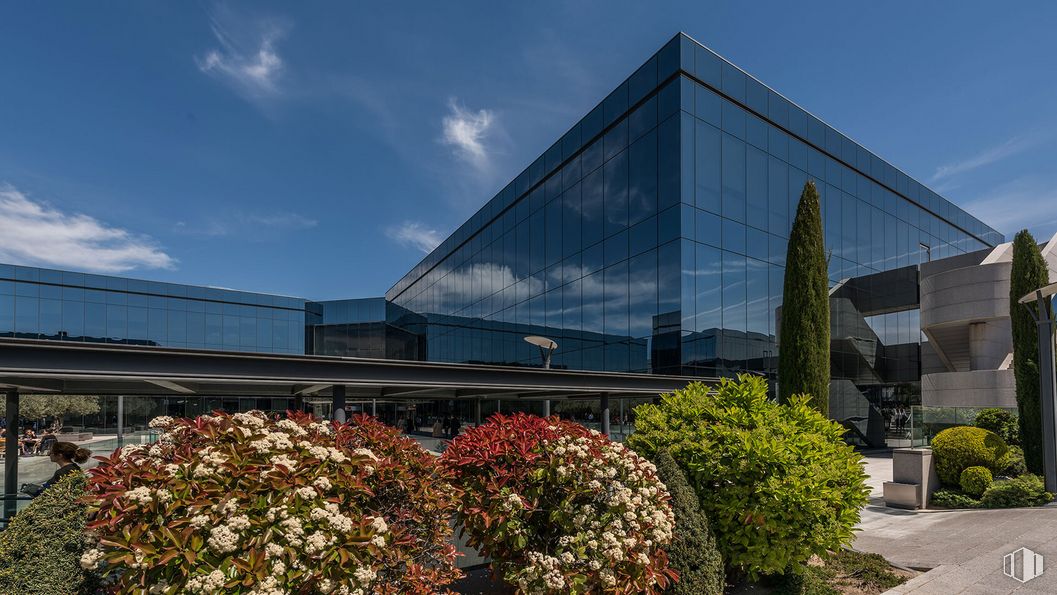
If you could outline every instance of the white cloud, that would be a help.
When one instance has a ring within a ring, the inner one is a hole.
[[[495,121],[494,113],[486,109],[482,109],[475,112],[468,110],[460,105],[457,100],[453,98],[449,102],[450,113],[442,119],[443,133],[442,142],[453,147],[456,155],[468,162],[479,169],[487,169],[490,165],[490,155],[485,143]]]
[[[949,163],[938,167],[930,179],[930,183],[939,182],[997,162],[1021,152],[1038,143],[1039,139],[1034,136],[1017,136],[968,158],[961,161]]]
[[[158,269],[173,269],[176,261],[159,248],[151,238],[133,234],[126,230],[108,225],[90,216],[78,213],[68,214],[45,203],[34,201],[10,185],[0,185],[0,261],[26,265],[65,268],[106,273],[117,273],[139,268]]]
[[[407,221],[399,226],[390,227],[386,231],[387,236],[403,245],[412,247],[428,254],[444,240],[445,236],[439,231],[418,222]]]
[[[274,20],[248,21],[222,11],[211,18],[211,28],[220,47],[211,50],[195,59],[200,70],[230,85],[239,93],[252,100],[258,100],[278,94],[280,90],[278,83],[284,68],[284,62],[276,49],[276,43],[286,34],[286,26]]]

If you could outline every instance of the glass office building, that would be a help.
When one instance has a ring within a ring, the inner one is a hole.
[[[724,376],[747,370],[775,377],[786,246],[801,189],[813,179],[821,195],[834,304],[832,412],[864,443],[878,444],[890,437],[890,416],[919,396],[920,336],[917,319],[917,265],[922,261],[974,251],[1001,242],[1002,235],[682,33],[653,56],[386,293],[387,300],[425,318],[426,354],[431,361],[480,361],[538,366],[538,352],[520,339],[524,334],[545,334],[560,343],[553,365],[567,368]]]
[[[305,354],[305,299],[205,287],[137,280],[118,277],[0,264],[0,336],[36,339],[44,339],[287,354]]]
[[[0,336],[244,351],[532,366],[541,366],[538,350],[522,338],[541,334],[559,342],[551,364],[558,368],[726,377],[745,370],[776,377],[786,245],[802,186],[814,179],[822,198],[824,232],[830,265],[832,324],[831,415],[849,427],[851,440],[867,445],[902,444],[901,412],[920,401],[919,263],[995,246],[1003,236],[687,36],[673,38],[389,290],[384,298],[312,302],[302,299],[22,267],[0,266]],[[180,396],[165,407],[188,406]]]

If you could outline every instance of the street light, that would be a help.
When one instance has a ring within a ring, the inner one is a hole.
[[[1057,427],[1057,408],[1054,401],[1057,390],[1057,381],[1054,368],[1054,321],[1051,311],[1050,303],[1053,295],[1057,294],[1057,282],[1029,293],[1017,301],[1030,312],[1038,327],[1040,387],[1040,393],[1043,427],[1043,448],[1045,484],[1048,491],[1057,490],[1057,435],[1055,431]],[[1036,308],[1030,307],[1033,301]]]
[[[538,347],[543,361],[543,369],[550,369],[551,360],[551,356],[558,346],[556,342],[548,338],[540,336],[527,336],[523,339],[529,343]],[[550,417],[550,400],[548,399],[543,401],[543,411],[544,417]]]

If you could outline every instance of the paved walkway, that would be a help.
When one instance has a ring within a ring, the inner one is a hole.
[[[1049,564],[1057,564],[1057,506],[1002,510],[910,511],[886,508],[881,497],[881,484],[891,477],[891,459],[881,455],[868,457],[867,472],[871,475],[872,503],[863,510],[859,534],[852,545],[858,550],[880,554],[897,565],[930,571],[887,593],[923,595],[1057,593],[1057,568],[1025,583],[1021,583],[1003,574],[1003,556],[1024,546],[1051,560]]]

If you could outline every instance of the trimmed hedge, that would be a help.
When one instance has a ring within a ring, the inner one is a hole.
[[[1005,409],[999,408],[988,408],[979,411],[973,422],[974,427],[982,428],[993,432],[997,434],[1010,445],[1019,445],[1019,428],[1017,416]]]
[[[943,484],[953,487],[959,487],[961,472],[968,467],[977,466],[985,467],[993,472],[1001,471],[1001,464],[1008,451],[1008,447],[1003,439],[993,432],[980,428],[968,426],[959,426],[944,430],[935,436],[932,442],[932,449],[935,457],[937,474]]]
[[[47,489],[14,517],[7,528],[0,533],[0,593],[45,594],[73,594],[93,592],[96,579],[84,571],[80,564],[81,556],[89,546],[85,536],[87,509],[81,501],[87,481],[84,473],[72,473]]]
[[[1019,446],[1010,446],[1006,454],[999,463],[1000,468],[997,474],[1009,478],[1021,476],[1028,473],[1023,449]]]
[[[929,499],[929,505],[931,509],[936,507],[952,509],[973,508],[980,508],[980,501],[967,495],[958,490],[942,488],[932,494]]]
[[[965,469],[961,472],[959,484],[964,492],[973,497],[979,498],[991,484],[993,480],[993,476],[990,470],[985,467],[979,466],[973,466]]]
[[[689,484],[683,472],[667,450],[662,450],[657,454],[655,462],[659,479],[667,486],[671,499],[670,503],[675,515],[675,524],[672,543],[667,547],[670,567],[678,572],[680,578],[665,592],[679,595],[721,595],[724,590],[725,576],[722,558],[718,550],[706,516],[701,510],[697,496]]]
[[[983,494],[981,498],[981,505],[986,508],[1008,508],[1040,506],[1053,500],[1053,494],[1046,492],[1043,480],[1038,476],[1029,474],[1009,480],[994,482]]]

